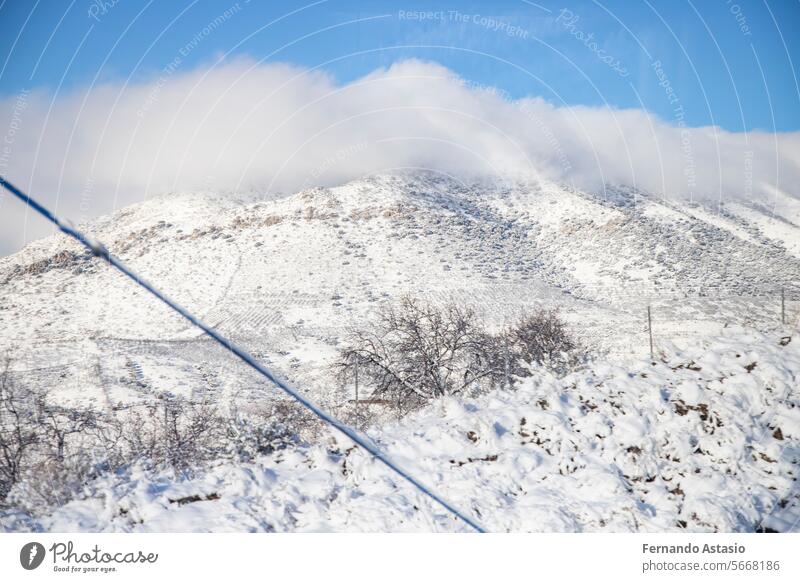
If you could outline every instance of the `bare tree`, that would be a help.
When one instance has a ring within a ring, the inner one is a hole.
[[[423,301],[405,296],[396,304],[383,305],[368,326],[350,332],[334,366],[341,382],[347,382],[357,365],[363,384],[372,387],[372,394],[390,402],[396,410],[406,412],[422,406],[431,399],[458,393],[477,393],[503,385],[509,388],[518,378],[531,375],[533,366],[541,366],[557,373],[564,373],[574,368],[584,357],[584,352],[556,310],[542,310],[524,316],[513,326],[498,334],[492,334],[486,331],[472,309],[451,303],[439,308]]]
[[[433,398],[460,393],[472,387],[497,381],[502,371],[501,360],[496,339],[482,329],[474,311],[451,303],[441,308],[410,297],[402,297],[397,305],[388,304],[379,309],[375,320],[365,329],[351,330],[336,366],[338,373],[345,374],[356,364],[367,384],[373,386],[373,395],[392,398],[399,405],[421,404]]]

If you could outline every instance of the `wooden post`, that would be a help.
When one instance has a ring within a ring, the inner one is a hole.
[[[354,377],[355,383],[355,409],[356,429],[360,431],[359,412],[359,400],[358,377],[358,363],[356,360]]]
[[[509,351],[508,338],[507,333],[504,333],[504,355],[505,389],[509,390],[511,386],[510,377],[510,364]]]
[[[166,395],[163,395],[164,413],[164,442],[165,462],[168,467],[170,464],[170,459],[171,455],[170,451],[169,426],[169,418],[168,401]]]
[[[649,337],[649,341],[651,361],[654,361],[653,339],[652,330],[651,308],[649,304],[647,307],[647,314]]]
[[[783,287],[781,287],[781,321],[782,325],[785,325],[786,321],[785,320],[785,291]]]

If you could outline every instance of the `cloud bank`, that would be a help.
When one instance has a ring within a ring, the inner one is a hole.
[[[0,101],[0,132],[5,131],[0,158],[0,172],[74,220],[83,221],[157,194],[185,190],[257,191],[274,196],[316,185],[334,185],[365,174],[400,168],[425,168],[467,178],[499,175],[514,179],[556,181],[595,191],[610,183],[631,184],[668,197],[715,200],[752,199],[767,201],[777,190],[800,199],[800,133],[731,133],[715,127],[685,128],[678,117],[664,121],[645,111],[563,105],[536,97],[514,100],[491,88],[472,85],[438,64],[413,60],[400,62],[342,86],[322,72],[281,64],[260,64],[244,58],[186,72],[168,67],[148,82],[108,84],[69,94],[26,92]],[[49,231],[31,217],[21,222],[19,205],[7,196],[0,201],[0,254]]]

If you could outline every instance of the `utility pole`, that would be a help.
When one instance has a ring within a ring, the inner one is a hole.
[[[654,361],[653,339],[652,330],[651,308],[649,304],[647,307],[647,314],[649,337],[649,342],[650,350],[651,362]]]

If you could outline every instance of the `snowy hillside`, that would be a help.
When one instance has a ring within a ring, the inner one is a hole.
[[[800,335],[758,334],[739,328],[687,351],[671,351],[662,361],[633,360],[620,365],[600,365],[559,380],[542,372],[513,391],[494,393],[476,400],[446,399],[395,424],[372,429],[369,434],[398,461],[492,531],[796,531],[800,513]],[[137,468],[88,484],[78,499],[34,520],[5,517],[5,528],[62,531],[449,531],[465,528],[344,439],[331,436],[318,445],[287,449],[249,464],[220,464],[201,477],[183,480]]]
[[[463,183],[428,172],[375,175],[332,189],[315,188],[281,200],[238,199],[230,195],[185,193],[149,200],[87,225],[87,229],[139,272],[322,401],[343,398],[332,394],[326,367],[345,328],[359,325],[376,304],[406,294],[476,306],[490,325],[499,326],[536,305],[556,306],[592,350],[617,358],[647,353],[645,306],[652,303],[656,348],[693,343],[738,323],[766,329],[780,323],[780,287],[785,288],[789,321],[797,319],[800,275],[800,217],[796,201],[787,199],[768,208],[733,204],[676,204],[625,187],[592,194],[552,184]],[[101,408],[167,391],[190,396],[212,391],[224,400],[233,393],[260,399],[271,390],[158,303],[59,235],[33,243],[18,254],[0,259],[0,349],[13,352],[13,371],[30,382],[49,386],[57,376],[59,397],[66,401],[91,401]]]

